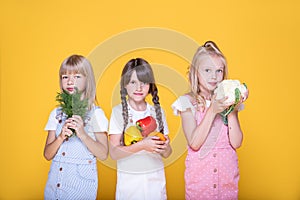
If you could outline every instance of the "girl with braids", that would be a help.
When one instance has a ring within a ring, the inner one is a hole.
[[[125,66],[122,72],[120,87],[121,103],[113,108],[110,120],[109,130],[110,140],[110,155],[112,159],[117,160],[117,175],[116,198],[118,200],[122,199],[126,200],[131,199],[144,200],[142,199],[157,200],[166,199],[166,185],[164,169],[164,165],[162,161],[162,157],[166,158],[171,154],[172,150],[169,143],[168,132],[168,128],[163,110],[160,106],[158,94],[158,90],[155,84],[154,75],[151,67],[148,62],[141,58],[136,58],[129,61]],[[160,141],[158,136],[152,136],[146,137],[142,140],[129,146],[124,146],[124,133],[127,127],[134,125],[137,120],[147,117],[151,116],[155,119],[158,126],[157,131],[164,134],[166,141]],[[151,105],[145,101],[148,94],[152,94],[152,101],[154,105]]]
[[[191,89],[190,93],[179,97],[172,105],[175,114],[181,116],[182,126],[188,145],[188,152],[185,163],[186,167],[185,172],[185,199],[190,200],[208,200],[219,199],[227,200],[238,199],[238,186],[239,176],[238,161],[236,149],[240,147],[242,143],[243,136],[238,117],[238,108],[228,115],[228,125],[224,124],[219,114],[235,102],[225,103],[226,97],[217,101],[213,94],[214,90],[221,81],[227,77],[227,66],[225,57],[214,42],[208,41],[202,46],[196,52],[189,70],[189,78]],[[243,100],[238,103],[241,104]]]

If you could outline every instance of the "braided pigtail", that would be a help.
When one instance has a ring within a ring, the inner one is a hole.
[[[155,84],[153,83],[151,83],[150,86],[149,93],[151,93],[152,97],[152,101],[154,104],[154,106],[156,114],[156,119],[158,120],[159,128],[159,132],[164,133],[164,127],[162,119],[162,115],[160,103],[159,104],[158,90]]]
[[[120,90],[121,98],[122,109],[123,123],[123,133],[121,139],[121,141],[120,141],[123,146],[124,143],[124,136],[125,130],[127,126],[128,122],[128,107],[126,97],[127,93],[125,88],[123,88]]]

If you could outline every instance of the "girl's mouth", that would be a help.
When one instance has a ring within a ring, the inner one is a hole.
[[[214,87],[216,87],[217,86],[217,82],[209,82],[210,85]]]
[[[70,92],[73,92],[74,90],[74,88],[68,88],[66,89]]]

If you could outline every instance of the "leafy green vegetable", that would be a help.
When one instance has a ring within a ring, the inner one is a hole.
[[[86,116],[88,109],[88,99],[81,99],[82,93],[77,91],[79,90],[76,88],[75,87],[75,92],[72,94],[71,94],[64,90],[60,93],[58,93],[56,97],[56,101],[58,102],[60,107],[62,108],[62,112],[66,114],[68,119],[74,115],[79,115],[84,120]],[[73,132],[74,134],[74,130],[71,129]]]

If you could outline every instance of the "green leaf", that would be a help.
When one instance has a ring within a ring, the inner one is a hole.
[[[85,120],[87,112],[88,112],[88,99],[85,99],[81,100],[82,93],[77,91],[79,90],[76,88],[75,87],[75,92],[72,94],[71,94],[64,90],[60,93],[57,93],[56,100],[59,104],[59,105],[62,109],[62,112],[66,114],[68,119],[74,115],[78,115],[81,116],[82,119]],[[74,134],[71,136],[75,135],[75,130],[70,128]]]
[[[71,115],[79,115],[84,120],[86,116],[88,109],[88,99],[85,99],[81,100],[82,93],[77,91],[79,90],[76,88],[75,87],[75,92],[72,94],[71,94],[64,90],[60,93],[58,93],[56,97],[56,101],[58,102],[60,107],[62,108],[62,112],[64,112],[67,116],[69,118],[73,116]]]
[[[235,90],[235,105],[240,101],[241,97],[241,93],[239,89],[237,87]]]
[[[227,116],[233,111],[240,100],[241,98],[241,93],[239,89],[237,87],[235,90],[235,103],[228,108],[221,112],[220,114],[222,118],[223,123],[226,125],[228,124],[228,121]]]

